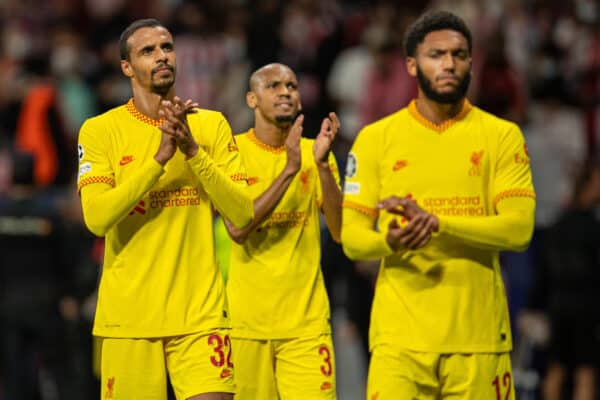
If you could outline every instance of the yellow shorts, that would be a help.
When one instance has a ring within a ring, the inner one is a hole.
[[[141,339],[103,338],[102,343],[101,370],[101,400],[129,400],[134,399],[157,400],[167,400],[167,370],[177,399],[182,400],[197,394],[219,392],[234,393],[233,370],[231,355],[231,345],[227,330],[217,330],[212,332],[164,338]]]
[[[331,334],[308,338],[298,338],[274,340],[233,339],[233,356],[236,373],[236,400],[256,400],[260,399],[301,400],[336,399],[334,355]]]
[[[389,345],[377,345],[373,350],[369,368],[367,388],[367,400],[427,399],[480,400],[515,400],[515,394],[509,353],[440,354],[436,353],[423,353],[397,349]]]

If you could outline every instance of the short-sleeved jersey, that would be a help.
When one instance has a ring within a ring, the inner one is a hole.
[[[93,334],[107,337],[157,337],[178,335],[229,326],[226,315],[223,283],[215,261],[212,206],[208,197],[181,152],[177,152],[164,168],[165,172],[132,210],[106,233],[105,254]],[[161,132],[156,126],[160,123],[137,112],[131,100],[126,104],[84,122],[79,135],[79,166],[78,189],[95,182],[117,186],[128,180],[138,166],[152,158],[159,147]],[[195,139],[221,169],[234,179],[245,178],[240,157],[228,123],[219,112],[197,109],[197,113],[188,115],[188,122]]]
[[[296,337],[314,334],[329,333],[329,304],[320,267],[320,234],[319,209],[322,202],[322,191],[319,176],[312,151],[314,140],[301,138],[302,166],[280,201],[269,216],[253,231],[242,245],[232,243],[229,277],[227,284],[227,292],[233,337],[261,339],[276,339]],[[235,137],[248,175],[248,189],[251,197],[255,199],[263,193],[283,170],[287,159],[285,147],[273,148],[259,141],[252,130]],[[335,161],[331,154],[328,162],[338,183],[339,175]]]
[[[534,197],[526,145],[518,127],[470,105],[467,100],[460,114],[439,127],[418,114],[414,100],[407,108],[365,127],[359,134],[349,154],[344,191],[344,205],[377,218],[378,226],[384,231],[394,216],[386,212],[377,213],[376,206],[379,201],[390,196],[409,196],[433,215],[479,218],[496,214],[496,206],[502,199],[518,196]],[[424,248],[414,251],[403,251],[384,258],[381,264],[372,312],[370,334],[371,347],[381,343],[393,343],[410,350],[429,352],[502,352],[510,350],[512,345],[506,297],[500,272],[498,251],[472,247],[441,232]]]

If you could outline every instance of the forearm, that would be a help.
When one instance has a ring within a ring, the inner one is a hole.
[[[317,167],[319,174],[323,196],[323,203],[321,207],[323,212],[328,229],[333,239],[339,243],[341,238],[342,212],[342,194],[334,176],[333,175],[329,165]]]
[[[341,235],[342,244],[344,252],[351,260],[376,260],[392,254],[393,250],[389,246],[386,240],[386,234],[383,232],[378,232],[374,230],[374,222],[372,218],[357,211],[349,208],[343,208],[343,213]]]
[[[534,222],[535,201],[530,198],[508,198],[498,204],[498,215],[474,218],[470,217],[439,217],[439,231],[462,240],[475,247],[497,250],[524,251],[528,246],[533,232]]]
[[[113,188],[103,184],[90,184],[81,188],[81,200],[84,220],[86,225],[91,232],[98,236],[104,236],[110,229],[130,212],[138,203],[143,196],[158,180],[164,171],[161,165],[153,159],[143,164],[128,180]]]
[[[286,168],[272,183],[267,190],[254,200],[253,206],[254,212],[254,218],[250,224],[243,228],[238,228],[230,224],[226,224],[229,233],[232,239],[237,243],[242,243],[247,239],[248,235],[262,223],[274,209],[285,193],[293,179],[296,173]]]
[[[252,200],[243,187],[236,183],[221,170],[216,166],[214,162],[206,152],[201,149],[199,149],[197,154],[188,160],[188,164],[208,195],[218,212],[227,220],[237,227],[245,227],[252,221],[253,215],[253,207]]]

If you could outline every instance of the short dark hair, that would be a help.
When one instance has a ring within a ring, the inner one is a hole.
[[[140,28],[149,27],[165,27],[159,20],[152,18],[142,19],[137,20],[132,23],[121,33],[119,41],[120,59],[129,61],[129,54],[130,50],[127,42],[130,36]]]
[[[418,46],[423,42],[425,38],[430,32],[444,30],[452,30],[461,33],[467,40],[469,53],[471,53],[472,47],[472,40],[471,33],[464,20],[452,13],[445,11],[431,11],[425,13],[414,22],[406,31],[404,37],[404,49],[406,57],[414,57]]]

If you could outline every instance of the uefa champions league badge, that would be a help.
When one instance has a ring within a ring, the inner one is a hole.
[[[357,162],[356,157],[353,152],[349,152],[347,159],[346,170],[345,172],[346,178],[351,178],[355,176],[357,171]]]
[[[84,153],[85,154],[83,146],[80,144],[78,144],[78,159],[80,163],[84,157]]]

